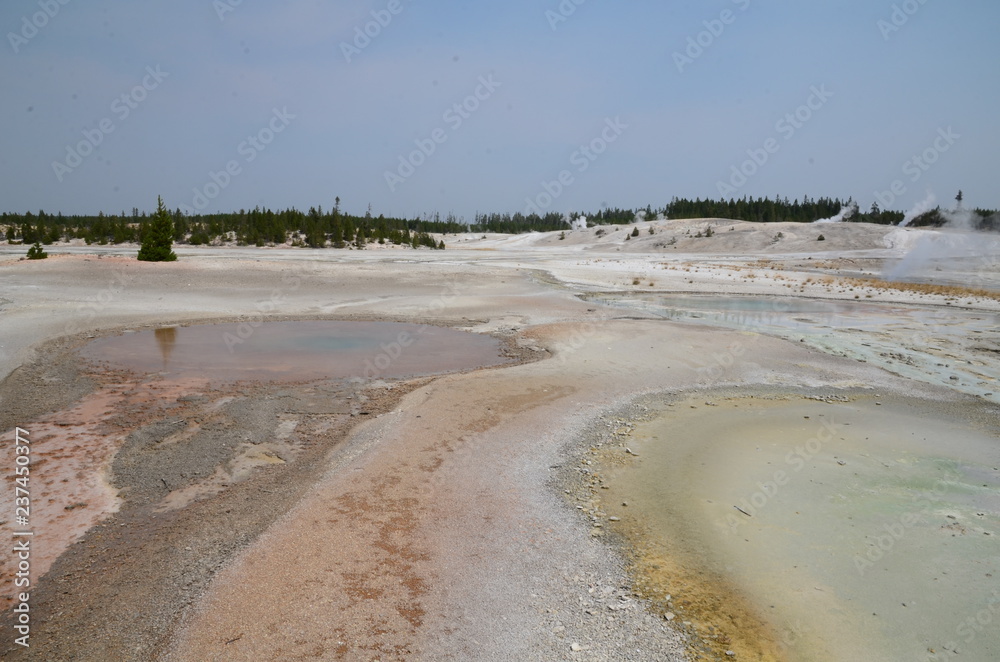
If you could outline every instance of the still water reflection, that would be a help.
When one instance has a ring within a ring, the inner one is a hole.
[[[502,355],[499,341],[491,337],[436,326],[379,322],[310,321],[264,322],[255,327],[244,324],[218,324],[160,328],[96,339],[81,351],[85,358],[114,367],[179,376],[201,376],[224,379],[396,378],[444,373],[502,364],[509,360]]]

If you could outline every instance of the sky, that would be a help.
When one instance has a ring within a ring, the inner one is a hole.
[[[188,213],[332,205],[339,196],[343,211],[409,217],[438,213],[472,220],[476,213],[567,212],[666,205],[674,197],[852,197],[861,204],[905,211],[932,193],[945,204],[962,188],[966,205],[1000,209],[998,173],[1000,86],[1000,4],[994,0],[687,1],[527,0],[482,3],[426,0],[178,0],[140,3],[109,0],[5,0],[0,7],[0,114],[0,211],[84,213],[154,210],[157,198]]]

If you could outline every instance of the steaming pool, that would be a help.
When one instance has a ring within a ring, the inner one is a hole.
[[[792,396],[720,399],[708,406],[703,396],[671,404],[635,430],[629,446],[639,454],[633,462],[608,474],[607,513],[621,518],[621,528],[641,552],[637,573],[654,595],[674,592],[679,616],[744,634],[750,642],[735,640],[725,643],[741,659],[822,660],[826,661],[950,659],[958,651],[966,660],[1000,660],[1000,424],[957,407],[928,402],[857,395],[835,402]]]

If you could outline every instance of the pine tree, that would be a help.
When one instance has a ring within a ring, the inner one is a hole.
[[[339,220],[334,222],[332,232],[332,244],[334,248],[344,248],[345,245],[342,227]]]
[[[44,259],[48,257],[48,255],[43,249],[41,245],[37,242],[29,248],[27,254],[27,258],[30,260]]]
[[[172,217],[163,204],[162,198],[158,196],[158,205],[157,210],[143,233],[142,243],[138,253],[138,261],[173,261],[177,259],[176,254],[171,250],[174,230]]]

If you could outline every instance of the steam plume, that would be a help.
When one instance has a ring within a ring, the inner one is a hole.
[[[856,213],[858,208],[856,204],[852,204],[843,206],[838,214],[832,217],[818,220],[814,223],[837,223],[846,221]]]
[[[936,205],[936,198],[932,192],[928,192],[927,196],[923,201],[919,202],[905,214],[903,220],[899,223],[899,227],[906,227],[915,219],[921,215],[934,209]]]

